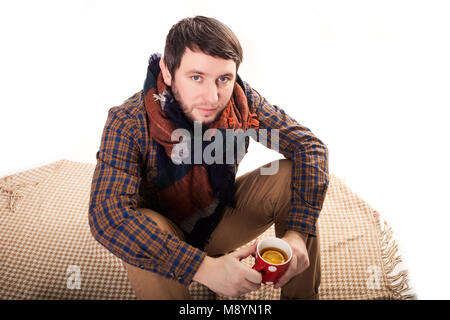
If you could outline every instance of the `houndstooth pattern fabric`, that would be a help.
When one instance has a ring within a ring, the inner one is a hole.
[[[90,185],[95,165],[64,160],[60,160],[51,164],[5,177],[0,179],[0,299],[136,299],[120,260],[95,241],[90,232],[87,215]],[[407,278],[407,271],[397,269],[401,262],[390,227],[380,222],[380,215],[354,193],[336,176],[330,174],[330,184],[319,220],[322,267],[322,280],[320,290],[320,299],[400,299],[415,298]],[[280,299],[280,289],[262,285],[260,289],[240,297],[231,297],[233,299]],[[194,299],[232,299],[230,297],[219,296],[201,284],[193,282],[189,289]],[[259,239],[274,236],[274,229],[272,225]],[[251,267],[255,261],[251,256],[242,261]]]

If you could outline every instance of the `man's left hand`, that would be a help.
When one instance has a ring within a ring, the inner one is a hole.
[[[290,245],[292,249],[292,257],[288,268],[281,278],[274,284],[274,288],[276,289],[284,286],[290,279],[306,270],[310,266],[309,258],[306,246],[306,236],[294,231],[287,231],[285,235],[282,239],[286,241]]]

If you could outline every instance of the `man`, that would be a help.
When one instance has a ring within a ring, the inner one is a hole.
[[[158,53],[151,56],[143,89],[119,106],[110,109],[103,133],[92,183],[89,211],[89,222],[94,238],[123,261],[130,283],[139,299],[190,299],[188,287],[192,281],[198,281],[217,293],[235,297],[258,289],[261,284],[261,274],[239,261],[256,252],[256,243],[240,250],[235,249],[249,242],[275,223],[276,236],[285,239],[293,248],[293,256],[287,271],[275,285],[283,299],[316,299],[320,282],[320,261],[317,222],[328,185],[327,147],[306,128],[290,117],[279,107],[272,105],[237,74],[243,55],[239,41],[229,28],[215,19],[198,16],[179,21],[168,33],[163,58]],[[238,149],[243,147],[247,153],[248,139],[244,144],[233,137],[222,143],[219,135],[230,130],[234,132],[258,132],[257,140],[263,130],[268,137],[278,137],[278,141],[271,139],[270,147],[279,151],[285,158],[236,178],[237,167],[240,160]],[[206,139],[203,130],[210,131],[210,139]],[[262,174],[263,169],[271,169],[268,174]],[[211,157],[221,160],[211,163]],[[286,83],[287,90],[294,89]]]

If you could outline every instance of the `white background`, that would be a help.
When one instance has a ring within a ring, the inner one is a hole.
[[[420,299],[448,299],[450,261],[448,251],[450,218],[448,181],[450,177],[448,113],[450,106],[450,6],[448,1],[362,1],[160,1],[0,1],[0,48],[0,177],[63,159],[94,163],[108,109],[121,103],[142,88],[149,55],[154,52],[163,52],[165,37],[170,27],[182,18],[199,14],[215,17],[229,26],[240,39],[244,50],[244,60],[238,73],[272,103],[281,107],[325,142],[330,150],[330,172],[344,179],[347,185],[379,212],[393,228],[414,289]],[[240,169],[240,174],[280,156],[253,144]]]

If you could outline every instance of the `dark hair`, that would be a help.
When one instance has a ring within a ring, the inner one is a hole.
[[[202,16],[194,16],[196,17],[183,19],[172,26],[167,36],[164,53],[164,60],[173,78],[181,62],[182,57],[187,47],[194,52],[199,50],[208,55],[225,59],[232,59],[236,64],[236,73],[243,58],[243,53],[242,48],[238,39],[231,29],[221,22],[213,18]]]

